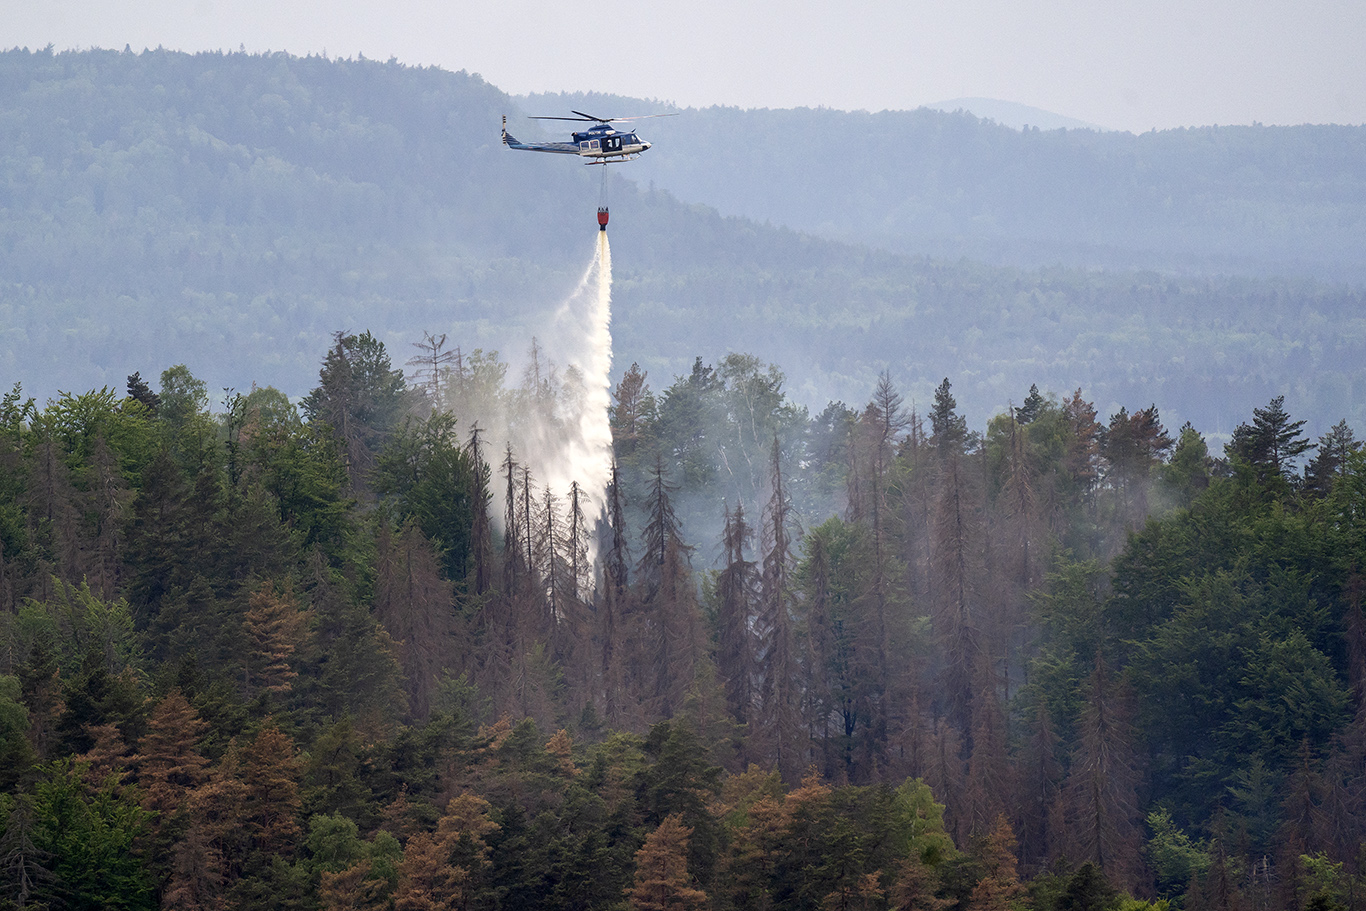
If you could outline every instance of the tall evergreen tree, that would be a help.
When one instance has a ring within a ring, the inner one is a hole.
[[[691,548],[684,543],[671,501],[675,488],[667,481],[662,459],[656,462],[647,509],[648,520],[644,530],[643,553],[635,572],[641,592],[640,602],[648,633],[646,661],[654,664],[638,667],[638,678],[653,681],[647,692],[658,716],[667,719],[682,709],[686,695],[693,683],[701,646],[700,620],[694,596],[689,563]]]
[[[626,521],[618,467],[614,460],[607,492],[607,524],[599,539],[606,538],[602,545],[603,585],[597,632],[600,660],[600,686],[602,694],[604,720],[610,725],[619,727],[623,723],[626,696],[624,666],[626,659],[624,646],[628,641],[630,596],[628,570],[629,554],[626,533]]]
[[[410,717],[424,720],[431,711],[433,696],[442,671],[449,659],[453,631],[452,593],[450,583],[442,578],[436,555],[415,523],[408,522],[393,536],[382,523],[379,536],[375,591],[376,613],[397,646],[400,663],[403,669]]]
[[[1304,420],[1292,421],[1284,408],[1284,395],[1273,397],[1266,407],[1253,409],[1252,425],[1241,424],[1236,428],[1227,449],[1228,453],[1253,466],[1262,480],[1273,478],[1287,481],[1294,478],[1294,461],[1314,446],[1303,434]]]
[[[789,577],[793,560],[791,534],[792,510],[783,475],[780,442],[775,436],[770,460],[771,494],[764,516],[763,531],[764,556],[761,577],[758,625],[764,642],[758,718],[767,759],[790,780],[795,780],[807,765],[806,746],[801,735],[799,708],[799,671],[792,626],[792,587]]]
[[[1316,446],[1316,453],[1305,469],[1305,485],[1308,490],[1318,495],[1326,495],[1331,489],[1335,480],[1345,469],[1349,455],[1362,449],[1362,443],[1356,439],[1353,431],[1344,420],[1333,426],[1330,431],[1321,436]]]
[[[633,911],[696,911],[706,906],[707,894],[694,886],[688,870],[688,843],[693,831],[684,825],[677,815],[670,815],[649,835],[636,855],[636,868],[635,881],[627,896]]]
[[[1123,685],[1112,680],[1104,661],[1098,653],[1088,686],[1087,699],[1078,727],[1079,738],[1064,789],[1069,842],[1067,856],[1075,862],[1093,862],[1111,882],[1133,889],[1141,877],[1140,836],[1137,819],[1137,791],[1139,775]]]
[[[735,510],[726,509],[723,537],[723,566],[717,577],[717,669],[724,687],[728,710],[736,724],[746,724],[757,720],[754,716],[758,658],[754,634],[758,581],[755,563],[745,557],[745,547],[751,543],[752,533],[744,518],[743,504],[737,504]]]
[[[310,421],[321,421],[330,426],[341,446],[352,490],[363,496],[369,496],[369,473],[385,440],[399,422],[407,402],[406,385],[402,372],[393,368],[384,345],[368,332],[357,334],[335,333],[333,347],[324,358],[319,385],[303,400],[302,409]]]

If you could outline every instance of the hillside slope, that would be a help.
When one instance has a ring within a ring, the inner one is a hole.
[[[852,112],[823,109],[751,110],[711,107],[640,125],[663,153],[648,155],[632,173],[687,200],[705,201],[723,212],[904,252],[1031,266],[1061,264],[1091,268],[1152,268],[1191,274],[1290,275],[1366,282],[1366,147],[1366,126],[1208,127],[1133,134],[1112,131],[1015,129],[965,113],[933,110]],[[607,95],[538,95],[526,101],[541,114],[573,108],[607,115],[664,110],[661,104]]]
[[[0,377],[40,396],[158,374],[171,351],[215,388],[271,384],[297,396],[311,388],[332,331],[372,329],[402,359],[424,330],[449,333],[454,345],[500,349],[515,360],[578,279],[592,255],[600,172],[565,159],[509,152],[498,144],[498,117],[519,112],[508,97],[473,75],[379,63],[270,55],[83,52],[56,54],[0,53]],[[735,217],[630,182],[624,167],[612,179],[616,359],[621,368],[637,359],[661,386],[702,357],[747,350],[784,367],[795,397],[818,407],[829,397],[862,402],[883,369],[917,402],[947,375],[974,424],[1037,385],[1061,394],[1081,385],[1102,409],[1158,403],[1169,421],[1225,432],[1280,391],[1316,433],[1344,416],[1359,424],[1366,415],[1366,331],[1361,290],[1299,281],[1183,278],[1129,272],[1037,271],[934,261],[841,244]],[[683,152],[663,144],[639,162],[674,162]],[[826,193],[815,173],[806,186]]]

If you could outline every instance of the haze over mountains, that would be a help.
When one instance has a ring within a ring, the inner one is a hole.
[[[1191,274],[1287,275],[1359,282],[1366,279],[1366,218],[1366,127],[1214,127],[1133,134],[1116,131],[1021,129],[965,114],[929,110],[852,112],[824,109],[750,110],[713,107],[642,123],[640,129],[669,154],[645,156],[631,173],[685,199],[704,200],[723,212],[901,252],[1023,265],[1155,269]],[[668,106],[643,100],[600,95],[533,95],[525,101],[534,112],[575,109],[654,113]]]
[[[1027,127],[1037,127],[1042,130],[1061,129],[1086,129],[1106,131],[1110,128],[1052,112],[1028,105],[991,98],[970,97],[953,99],[925,105],[928,109],[946,112],[965,111],[977,117],[1016,129],[1023,129]]]
[[[1276,394],[1317,433],[1344,416],[1359,427],[1366,416],[1366,325],[1361,318],[1366,259],[1366,127],[1210,128],[1144,134],[1019,130],[956,113],[705,109],[640,125],[656,149],[610,174],[618,368],[638,360],[661,385],[702,358],[743,350],[779,364],[797,398],[818,408],[829,398],[863,401],[881,369],[919,402],[947,375],[972,423],[1026,394],[1031,383],[1060,395],[1082,386],[1100,409],[1160,404],[1166,421],[1225,433]],[[664,107],[611,96],[534,96],[524,107],[473,75],[379,63],[277,55],[7,51],[0,60],[0,371],[39,397],[151,375],[181,360],[213,388],[272,384],[295,396],[310,389],[332,331],[373,329],[402,358],[424,330],[449,333],[455,345],[498,349],[515,360],[591,259],[600,172],[561,158],[511,153],[498,144],[498,118],[578,107],[611,117]]]

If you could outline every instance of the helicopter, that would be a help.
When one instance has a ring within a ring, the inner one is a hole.
[[[587,159],[586,164],[604,164],[632,160],[651,147],[651,143],[642,139],[632,130],[616,130],[611,124],[655,117],[674,116],[678,112],[620,118],[603,118],[577,111],[571,111],[576,117],[542,116],[529,119],[566,121],[592,123],[586,130],[571,132],[571,142],[531,143],[521,142],[507,132],[505,114],[503,118],[502,142],[512,149],[574,155]]]

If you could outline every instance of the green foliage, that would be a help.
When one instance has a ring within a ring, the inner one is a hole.
[[[956,850],[952,840],[944,829],[944,806],[936,802],[930,788],[921,779],[906,781],[895,789],[889,815],[894,839],[892,848],[894,852],[916,857],[925,865],[935,867],[955,856]]]
[[[319,547],[334,565],[341,565],[355,545],[354,521],[349,512],[353,501],[346,494],[346,471],[335,440],[327,430],[318,424],[301,425],[286,420],[271,427],[267,425],[254,432],[246,445],[246,458],[259,475],[259,483],[275,499],[281,521],[295,531],[301,548]]]
[[[16,787],[25,777],[34,760],[34,753],[27,737],[29,726],[29,712],[22,699],[21,682],[16,676],[0,675],[0,795],[6,794]],[[4,823],[0,822],[0,832]]]
[[[110,673],[117,674],[140,665],[140,651],[128,602],[122,598],[108,603],[96,596],[84,582],[79,587],[53,579],[53,598],[41,602],[30,600],[21,608],[12,629],[12,638],[7,647],[15,654],[28,654],[39,639],[59,658],[62,673],[67,676],[76,676],[88,654],[97,653]]]
[[[415,519],[422,532],[440,553],[447,579],[462,583],[470,569],[471,551],[471,531],[474,497],[486,495],[484,490],[476,491],[472,459],[457,437],[455,420],[450,414],[438,413],[423,421],[406,421],[379,454],[374,483],[377,493],[393,498],[399,524],[411,517]]]
[[[1203,844],[1193,840],[1175,824],[1167,811],[1159,807],[1147,815],[1147,823],[1152,833],[1147,845],[1147,857],[1156,875],[1158,890],[1162,895],[1176,897],[1183,893],[1197,877],[1201,876],[1209,869],[1210,859],[1207,848]]]
[[[78,485],[87,488],[91,482],[97,441],[103,440],[117,455],[119,467],[125,480],[136,481],[158,446],[158,435],[153,417],[146,408],[132,399],[120,398],[112,389],[106,388],[78,395],[63,391],[40,412],[33,415],[29,428],[34,438],[48,433],[60,444]]]
[[[1211,462],[1205,441],[1193,427],[1188,424],[1182,427],[1170,459],[1160,470],[1162,479],[1177,506],[1189,507],[1198,495],[1209,486],[1211,475]]]
[[[54,879],[35,888],[34,899],[77,909],[154,909],[153,886],[136,851],[137,840],[146,830],[147,813],[139,807],[132,793],[118,788],[112,778],[93,790],[86,785],[79,767],[66,760],[49,763],[34,792],[34,844],[51,859],[47,862]]]

